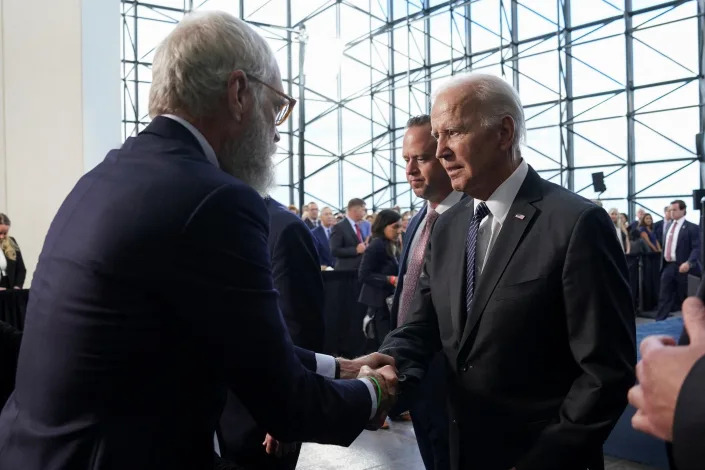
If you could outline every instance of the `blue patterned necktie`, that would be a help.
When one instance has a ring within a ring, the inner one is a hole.
[[[469,317],[471,307],[474,294],[476,266],[476,255],[477,237],[481,221],[491,213],[486,204],[482,202],[477,206],[469,227],[466,242],[466,312]]]

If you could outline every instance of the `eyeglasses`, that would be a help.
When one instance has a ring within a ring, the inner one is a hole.
[[[255,76],[248,73],[247,76],[253,81],[261,84],[268,88],[274,92],[286,101],[280,105],[276,118],[275,125],[278,126],[284,123],[288,118],[292,112],[297,100],[271,86],[262,80]]]

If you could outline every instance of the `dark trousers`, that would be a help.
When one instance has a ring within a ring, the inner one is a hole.
[[[661,273],[659,302],[657,314],[655,320],[664,320],[668,317],[669,313],[680,309],[682,303],[686,297],[687,293],[687,273],[683,274],[678,271],[679,263],[668,263],[664,261],[664,264]]]
[[[427,470],[450,470],[449,431],[449,421],[446,406],[447,395],[446,391],[447,385],[447,377],[445,359],[441,353],[437,353],[429,365],[426,373],[417,390],[417,394],[409,407],[410,412],[419,450]]]

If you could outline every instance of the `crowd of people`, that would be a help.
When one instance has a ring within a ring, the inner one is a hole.
[[[297,101],[284,92],[274,52],[247,24],[223,12],[206,12],[186,16],[155,51],[149,102],[151,123],[79,180],[60,208],[47,234],[34,277],[17,364],[15,387],[0,415],[0,468],[31,470],[98,469],[295,468],[301,442],[349,445],[364,429],[379,430],[388,417],[408,412],[427,469],[538,470],[604,469],[602,446],[630,400],[637,409],[633,427],[673,442],[674,463],[682,470],[701,468],[705,401],[701,396],[705,365],[705,306],[692,298],[683,307],[690,343],[681,347],[664,338],[650,338],[642,344],[643,363],[636,365],[635,322],[624,252],[663,250],[662,289],[670,288],[664,312],[680,301],[683,275],[699,267],[698,228],[684,219],[686,204],[675,200],[666,211],[671,223],[656,227],[651,216],[643,213],[633,228],[621,216],[543,179],[521,156],[526,129],[520,95],[500,77],[475,73],[458,75],[436,89],[429,114],[411,118],[401,146],[408,184],[424,203],[416,215],[389,208],[368,216],[363,199],[350,199],[343,215],[310,203],[302,216],[269,197],[279,125],[285,123]],[[353,359],[322,354],[322,269],[357,271],[361,286],[358,301],[367,307],[366,329],[379,351]],[[7,235],[10,220],[0,215],[2,288],[22,287],[24,272],[18,243]]]

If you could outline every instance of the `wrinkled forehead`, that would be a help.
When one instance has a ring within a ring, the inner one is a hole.
[[[472,121],[478,111],[479,105],[478,100],[471,85],[459,85],[444,90],[439,93],[432,104],[431,117],[431,124],[433,129],[450,121]]]

